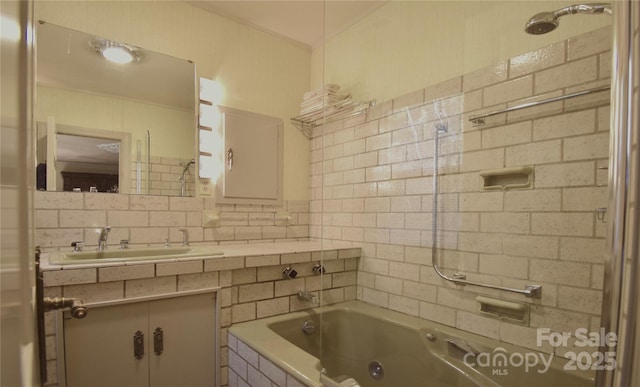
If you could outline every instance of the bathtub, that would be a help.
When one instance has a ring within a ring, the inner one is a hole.
[[[432,322],[355,301],[233,325],[229,331],[230,339],[246,345],[296,380],[297,385],[316,386],[351,386],[355,380],[362,387],[488,386],[549,387],[586,387],[594,385],[594,373],[563,371],[566,360],[520,347],[503,343]],[[515,366],[504,360],[515,354],[514,361],[529,356],[530,365],[537,355],[540,363],[525,370],[525,365]],[[544,367],[541,356],[551,365]],[[487,358],[493,363],[490,367],[486,365]]]

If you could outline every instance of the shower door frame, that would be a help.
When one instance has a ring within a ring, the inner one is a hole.
[[[638,170],[640,156],[637,147],[634,152],[632,143],[635,134],[636,142],[640,134],[638,100],[637,79],[639,71],[638,52],[634,42],[634,34],[638,33],[640,21],[640,6],[636,1],[614,1],[613,72],[611,102],[611,125],[612,129],[610,145],[609,205],[610,219],[607,232],[608,254],[606,258],[602,314],[602,324],[606,332],[616,332],[618,337],[617,346],[601,348],[601,351],[616,351],[617,366],[613,371],[602,370],[598,372],[596,383],[597,387],[622,387],[640,384],[640,371],[631,366],[640,359],[640,338],[637,325],[640,315],[637,301],[640,296],[640,289],[638,281],[640,277],[640,252],[638,235],[640,216],[640,196]]]

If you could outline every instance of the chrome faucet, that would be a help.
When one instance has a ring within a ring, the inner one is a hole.
[[[182,246],[189,246],[189,233],[188,229],[184,227],[180,227],[179,230],[179,231],[183,233],[182,244]]]
[[[319,302],[318,297],[315,295],[310,291],[306,289],[302,290],[303,291],[298,292],[298,297],[302,300],[307,301],[311,301],[313,305],[314,304],[318,304]]]
[[[464,354],[466,356],[473,357],[477,356],[480,352],[465,341],[463,339],[455,337],[456,338],[450,338],[445,341],[448,343],[449,350],[453,349]]]
[[[111,229],[111,227],[107,226],[101,229],[99,237],[97,251],[102,251],[106,249],[106,245],[109,232]]]

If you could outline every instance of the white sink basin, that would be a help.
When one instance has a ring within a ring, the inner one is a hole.
[[[223,252],[204,247],[168,247],[166,248],[120,249],[96,251],[67,252],[51,253],[49,259],[49,263],[57,265],[91,263],[130,261],[173,259],[181,258],[204,257],[214,256],[223,254]]]

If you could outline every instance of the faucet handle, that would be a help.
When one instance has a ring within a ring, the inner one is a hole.
[[[127,239],[122,239],[124,240],[120,240],[120,249],[128,249],[129,247],[129,240]]]
[[[183,238],[182,246],[189,246],[189,230],[185,227],[180,227],[178,230],[178,231],[183,233]]]
[[[84,241],[75,241],[70,243],[73,248],[73,252],[81,252],[84,245]]]
[[[170,247],[169,238],[167,237],[162,238],[164,239],[164,247],[166,248]]]

